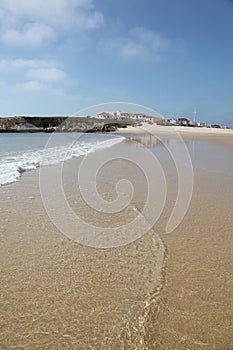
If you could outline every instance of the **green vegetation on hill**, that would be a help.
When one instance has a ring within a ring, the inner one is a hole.
[[[106,119],[106,120],[89,117],[67,117],[63,116],[47,117],[36,117],[18,116],[11,118],[4,118],[0,119],[0,132],[44,132],[51,132],[55,130],[63,132],[66,131],[94,132],[110,132],[114,131],[118,128],[125,128],[129,125],[134,125],[134,122],[130,121],[126,121],[112,120]]]

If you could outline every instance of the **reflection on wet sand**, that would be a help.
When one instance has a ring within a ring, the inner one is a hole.
[[[156,146],[168,145],[170,143],[170,139],[168,137],[164,137],[148,134],[144,134],[146,135],[134,136],[126,139],[126,141],[130,144],[134,146],[135,147],[143,147],[152,148]]]
[[[0,349],[36,349],[61,350],[65,349],[156,350],[214,350],[231,349],[233,341],[232,317],[233,313],[232,292],[233,288],[232,259],[233,244],[232,235],[233,183],[232,148],[223,149],[218,144],[186,143],[193,153],[195,176],[195,186],[190,210],[179,227],[170,235],[163,235],[165,226],[173,206],[176,192],[175,167],[165,161],[168,156],[160,145],[173,142],[165,137],[160,141],[152,135],[134,136],[119,147],[144,147],[160,151],[161,160],[165,163],[169,189],[167,202],[160,220],[151,231],[138,240],[124,247],[109,250],[89,248],[76,243],[61,234],[50,221],[42,205],[38,184],[38,171],[27,172],[20,182],[0,189],[1,202],[0,251],[1,274],[0,297]],[[121,220],[126,221],[135,216],[132,206],[114,216],[101,216],[85,206],[77,192],[75,176],[75,162],[70,161],[74,168],[64,167],[64,190],[67,194],[70,205],[76,213],[82,212],[83,218],[101,227],[117,225]],[[107,167],[99,177],[98,190],[108,201],[116,197],[115,184],[119,179],[119,175],[133,177],[133,185],[138,192],[134,196],[132,202],[138,209],[145,199],[146,184],[141,173],[120,160]],[[165,248],[158,234],[162,237],[168,249],[165,280],[162,276]]]
[[[42,205],[38,184],[38,172],[27,172],[20,182],[1,189],[1,209],[0,216],[2,224],[0,233],[1,243],[0,249],[1,275],[0,295],[1,313],[0,325],[1,329],[0,340],[0,348],[5,349],[76,349],[85,350],[89,348],[96,349],[141,349],[145,343],[144,336],[145,332],[144,325],[149,305],[153,304],[162,282],[161,272],[163,267],[165,248],[160,238],[152,229],[145,235],[136,241],[123,247],[108,249],[96,249],[80,245],[61,234],[50,221]],[[144,199],[144,190],[137,194],[137,188],[147,189],[142,173],[132,165],[120,160],[107,165],[99,175],[97,181],[99,193],[107,200],[115,199],[115,184],[120,176],[131,179],[136,192],[129,207],[115,215],[102,215],[85,204],[76,186],[76,174],[79,158],[65,163],[63,171],[64,191],[73,211],[89,223],[99,227],[113,227],[134,219],[136,211]],[[50,177],[53,180],[56,167],[49,167]],[[119,147],[129,147],[122,143]],[[104,155],[104,150],[99,152]]]

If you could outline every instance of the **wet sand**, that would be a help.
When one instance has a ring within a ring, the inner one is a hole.
[[[210,128],[205,127],[201,128],[197,127],[193,128],[194,127],[176,126],[162,126],[155,124],[141,123],[141,125],[139,126],[129,126],[126,128],[118,128],[115,133],[126,134],[143,134],[147,133],[156,134],[171,134],[171,132],[177,132],[183,135],[196,135],[197,137],[204,136],[225,136],[229,136],[233,137],[233,129]]]
[[[232,136],[190,134],[183,136],[190,148],[194,169],[194,189],[191,204],[187,214],[179,227],[171,234],[164,234],[166,223],[169,217],[169,207],[172,203],[171,198],[162,217],[155,227],[156,232],[160,234],[167,249],[167,253],[164,285],[159,297],[148,315],[146,323],[146,336],[148,349],[208,349],[229,350],[233,349],[233,300],[232,296],[233,284],[233,221],[232,217],[233,209],[233,140]]]
[[[39,189],[39,171],[32,171],[24,174],[18,183],[0,188],[1,194],[0,258],[1,264],[0,306],[1,313],[0,326],[0,349],[125,349],[142,348],[144,343],[144,326],[146,314],[145,308],[161,287],[162,279],[161,273],[163,266],[165,250],[163,243],[154,231],[150,230],[145,236],[133,243],[119,248],[105,249],[96,249],[81,245],[71,240],[57,230],[48,217],[42,204]],[[101,227],[112,226],[131,220],[136,215],[133,205],[118,215],[101,215],[89,208],[82,200],[76,186],[76,172],[81,159],[76,159],[66,163],[64,171],[64,190],[71,206],[83,219]],[[115,179],[130,173],[130,168],[122,161],[108,167],[99,182],[99,189],[103,196],[109,193]],[[142,183],[141,175],[133,169],[133,181]],[[47,167],[51,173],[51,186],[54,186],[54,176],[55,166]],[[134,206],[140,200],[134,198]],[[139,196],[142,202],[143,196]]]
[[[186,349],[231,350],[233,342],[233,303],[232,299],[233,281],[233,242],[232,235],[233,183],[232,142],[225,139],[196,141],[190,147],[193,152],[195,183],[192,201],[188,212],[180,226],[171,234],[163,234],[175,199],[177,182],[174,176],[174,167],[166,158],[161,159],[166,170],[168,185],[168,199],[163,214],[152,230],[138,240],[126,246],[107,250],[90,248],[77,244],[59,232],[48,218],[41,201],[38,183],[38,171],[26,172],[18,183],[0,188],[1,202],[0,249],[1,271],[0,302],[1,317],[0,324],[0,349],[7,349]],[[104,197],[112,193],[113,183],[121,176],[129,176],[139,190],[130,207],[118,215],[104,216],[89,210],[77,192],[75,175],[80,160],[68,162],[64,172],[65,192],[72,208],[87,220],[103,227],[132,219],[137,213],[133,209],[142,207],[145,201],[145,184],[141,174],[122,161],[106,168],[99,180],[99,189]],[[141,136],[138,142],[154,149],[158,145]],[[51,166],[51,176],[54,170]]]
[[[158,302],[155,312],[150,313],[148,319],[147,338],[152,349],[208,349],[229,350],[233,348],[233,301],[232,297],[233,283],[233,236],[232,214],[233,208],[233,177],[217,173],[207,174],[199,169],[195,175],[196,181],[191,206],[181,225],[171,235],[161,235],[168,251],[168,256],[166,262],[166,272],[165,283]],[[157,231],[162,232],[166,221],[161,221]]]

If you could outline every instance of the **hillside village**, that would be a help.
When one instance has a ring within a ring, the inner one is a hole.
[[[117,112],[109,112],[105,111],[97,113],[95,116],[71,117],[31,117],[27,116],[11,117],[5,118],[0,116],[0,132],[52,132],[56,130],[61,132],[68,131],[95,132],[111,132],[120,127],[126,127],[130,125],[134,126],[143,123],[157,124],[163,126],[176,126],[218,128],[226,128],[217,124],[211,124],[200,122],[195,122],[186,118],[181,117],[176,119],[175,118],[167,119],[156,116],[148,115],[141,113]]]
[[[144,113],[139,113],[117,112],[107,112],[103,112],[97,113],[96,117],[97,119],[106,120],[130,120],[136,122],[141,122],[156,123],[157,125],[172,126],[172,125],[177,126],[203,127],[211,128],[226,128],[217,124],[213,124],[200,122],[196,122],[192,121],[187,118],[179,117],[175,119],[175,118],[168,119],[142,114]]]

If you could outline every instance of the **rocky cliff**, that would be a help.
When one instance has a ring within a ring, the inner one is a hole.
[[[86,132],[90,133],[101,132],[113,132],[119,127],[125,127],[129,124],[126,122],[119,122],[106,120],[100,120],[93,118],[83,118],[79,117],[75,118],[61,117],[14,117],[10,118],[0,118],[0,132],[51,132],[55,131],[60,132]]]

